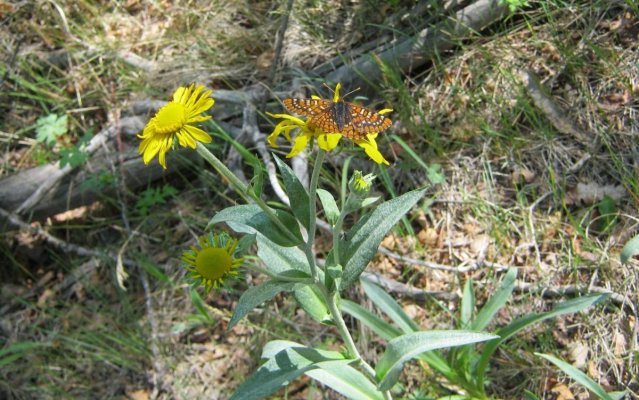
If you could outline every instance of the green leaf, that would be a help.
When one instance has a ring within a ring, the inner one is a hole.
[[[366,326],[383,339],[388,340],[395,338],[401,334],[400,330],[375,315],[358,304],[348,300],[342,299],[340,303],[340,310],[350,315],[360,321]]]
[[[504,278],[500,287],[484,305],[470,325],[469,329],[482,331],[486,328],[494,316],[506,303],[510,297],[514,288],[515,282],[517,275],[517,268],[510,268]]]
[[[44,347],[48,345],[38,342],[20,342],[12,344],[8,347],[0,349],[0,368],[10,364],[14,361],[25,356],[31,351],[40,347]]]
[[[274,154],[274,158],[282,176],[289,199],[291,208],[296,218],[301,222],[304,227],[308,228],[310,215],[309,197],[308,193],[291,168],[278,157]]]
[[[535,394],[527,390],[524,390],[524,396],[525,400],[540,400],[538,396]]]
[[[317,194],[321,202],[328,222],[333,226],[334,226],[338,219],[340,214],[340,212],[335,200],[331,193],[323,189],[319,188],[317,190]]]
[[[426,332],[415,332],[406,334],[391,340],[388,345],[384,354],[375,368],[377,377],[380,382],[379,389],[384,391],[389,390],[394,386],[398,379],[403,368],[405,362],[425,352],[437,349],[464,345],[493,339],[498,336],[489,334],[467,331],[428,331]]]
[[[390,317],[392,321],[396,323],[404,333],[409,333],[421,330],[419,326],[406,314],[396,300],[380,287],[367,280],[363,279],[360,282],[366,293],[373,303],[378,307],[386,314]]]
[[[639,234],[627,242],[624,247],[621,253],[620,258],[622,264],[626,264],[629,259],[635,255],[639,254]]]
[[[359,305],[353,302],[343,299],[340,303],[340,309],[357,319],[383,339],[390,340],[401,335],[402,332],[399,329],[384,321]],[[454,382],[456,378],[456,373],[448,364],[445,359],[435,352],[427,352],[418,356],[418,359],[423,361],[446,377],[449,381]]]
[[[598,227],[601,232],[606,232],[613,227],[613,225],[617,218],[617,207],[614,200],[609,196],[605,195],[602,199],[597,205],[600,216],[598,220]]]
[[[343,270],[341,265],[329,265],[325,266],[325,276],[325,285],[328,290],[332,292],[333,291],[340,287]]]
[[[167,199],[177,194],[177,190],[169,184],[167,184],[162,187],[153,188],[149,188],[143,191],[141,195],[136,203],[136,208],[142,216],[146,216],[149,212],[152,207],[157,205],[166,203]]]
[[[198,312],[200,316],[201,316],[209,323],[213,321],[213,320],[208,313],[206,306],[204,302],[199,293],[195,290],[191,288],[190,291],[192,303]]]
[[[277,244],[288,247],[293,247],[303,243],[303,239],[301,235],[297,221],[293,216],[286,212],[279,210],[273,210],[279,221],[286,227],[289,232],[284,232],[258,206],[254,204],[249,205],[240,205],[226,208],[218,212],[209,222],[209,226],[217,223],[224,222],[234,231],[252,234],[258,232],[267,237],[272,241]]]
[[[473,280],[470,278],[466,280],[464,287],[461,305],[460,322],[461,328],[466,329],[470,329],[469,327],[472,319],[475,307],[475,296],[473,288]]]
[[[325,324],[331,324],[333,323],[330,311],[319,291],[315,286],[306,285],[300,288],[296,288],[293,294],[300,305],[308,315],[316,321]]]
[[[68,119],[67,115],[59,116],[55,114],[50,114],[44,117],[39,118],[36,123],[36,134],[37,132],[36,140],[41,143],[52,144],[56,142],[57,138],[67,133],[67,125]]]
[[[418,155],[406,142],[397,135],[392,134],[391,138],[396,141],[417,164],[426,172],[427,176],[431,183],[436,184],[444,183],[445,179],[443,175],[438,171],[441,169],[441,165],[435,164],[427,165],[424,161],[422,156]]]
[[[294,283],[271,280],[259,285],[251,287],[243,293],[239,300],[228,326],[227,330],[231,330],[240,320],[256,307],[276,296],[279,293],[283,291],[291,291],[295,285]]]
[[[350,230],[340,249],[341,253],[340,259],[344,268],[341,290],[347,288],[357,280],[377,251],[377,249],[384,237],[401,217],[410,210],[413,205],[423,197],[426,189],[422,189],[409,192],[401,196],[381,204],[372,212],[368,218],[363,219]]]
[[[320,363],[327,363],[327,365],[346,364],[353,361],[344,358],[341,353],[305,347],[292,342],[276,341],[266,345],[262,356],[268,360],[239,387],[230,400],[253,400],[262,398],[273,393],[283,386],[291,382],[306,372],[320,367]]]
[[[70,165],[71,169],[80,166],[86,162],[89,157],[86,153],[82,151],[76,146],[73,146],[67,149],[63,149],[59,152],[61,157],[59,163],[60,163],[60,167],[64,167],[66,165]]]
[[[317,364],[320,368],[307,371],[306,375],[318,381],[324,385],[331,388],[349,399],[356,400],[384,400],[383,394],[377,390],[376,386],[364,375],[351,366],[334,362],[330,364],[325,362]]]
[[[601,399],[606,400],[613,400],[613,398],[596,382],[589,377],[584,373],[570,364],[551,355],[538,353],[534,354],[547,360],[548,360],[577,382],[585,387]]]
[[[292,270],[298,270],[310,274],[310,268],[306,256],[299,248],[293,247],[286,247],[278,245],[261,234],[256,235],[258,250],[257,255],[263,262],[268,270],[276,274],[280,274]]]
[[[568,300],[558,305],[552,310],[548,312],[527,315],[519,318],[513,321],[508,325],[498,330],[495,334],[499,335],[499,339],[486,344],[483,349],[480,359],[477,364],[476,371],[477,382],[484,382],[485,372],[490,358],[499,345],[520,331],[533,324],[541,321],[561,315],[575,313],[585,309],[607,298],[609,294],[598,294],[596,295],[584,296]]]

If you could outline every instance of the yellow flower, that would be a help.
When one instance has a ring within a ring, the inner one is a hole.
[[[315,138],[319,147],[327,152],[336,148],[340,140],[344,136],[339,132],[324,132],[317,127],[309,123],[312,119],[303,120],[290,114],[272,114],[267,112],[266,114],[274,118],[284,119],[276,125],[273,132],[268,136],[267,141],[272,147],[277,148],[276,139],[283,133],[287,140],[293,144],[291,151],[287,154],[287,158],[294,157],[307,147],[312,138]],[[378,149],[376,141],[378,133],[367,133],[364,138],[351,140],[356,144],[363,149],[368,156],[374,161],[379,164],[390,165]],[[336,103],[340,101],[339,91],[342,85],[338,83],[334,92],[333,101]],[[383,109],[377,113],[384,114],[392,112],[392,109]],[[299,132],[294,139],[291,136],[291,131],[298,129]],[[312,99],[321,100],[318,96],[312,96]]]
[[[197,283],[205,286],[207,292],[213,288],[217,288],[224,284],[224,279],[238,275],[238,269],[244,261],[244,257],[236,257],[234,253],[237,247],[238,241],[225,235],[220,235],[208,234],[210,235],[198,237],[199,250],[196,246],[191,246],[190,250],[184,252],[181,259],[185,264],[191,278]]]
[[[208,120],[212,117],[199,115],[213,106],[214,101],[210,96],[212,91],[208,90],[202,93],[204,86],[192,84],[187,87],[180,87],[174,92],[172,100],[158,111],[146,126],[142,134],[137,136],[142,140],[139,146],[139,154],[143,155],[144,164],[148,164],[159,153],[158,161],[166,169],[165,155],[173,147],[176,136],[180,146],[196,148],[196,141],[209,144],[212,140],[209,134],[192,124]]]

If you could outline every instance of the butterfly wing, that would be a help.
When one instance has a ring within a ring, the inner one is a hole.
[[[356,105],[351,103],[347,103],[350,116],[350,125],[344,129],[344,135],[350,138],[349,134],[353,135],[355,139],[362,139],[366,134],[380,132],[390,127],[392,123],[390,119],[378,113]],[[347,133],[347,128],[349,128]]]
[[[330,107],[332,103],[331,101],[322,99],[308,99],[288,98],[283,100],[284,105],[288,110],[292,112],[300,115],[312,117],[323,113],[327,111]]]
[[[309,122],[309,126],[319,130],[326,133],[339,133],[343,130],[338,126],[338,118],[336,114],[336,107],[329,107],[332,103],[331,101],[328,109],[321,113],[310,118]]]

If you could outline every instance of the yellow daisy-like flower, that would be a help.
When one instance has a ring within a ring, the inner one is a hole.
[[[200,115],[213,106],[215,100],[210,97],[212,90],[203,91],[205,86],[192,84],[187,87],[179,87],[173,94],[173,99],[158,111],[146,126],[142,134],[137,136],[142,140],[139,146],[139,154],[143,155],[144,164],[148,164],[159,153],[158,161],[166,170],[166,162],[165,155],[173,147],[176,136],[180,146],[195,148],[196,142],[209,143],[213,140],[208,133],[192,124],[209,120],[211,115],[204,116]]]
[[[216,289],[224,284],[224,279],[238,275],[238,269],[244,261],[244,257],[236,257],[234,253],[238,245],[238,241],[225,235],[218,235],[210,234],[198,238],[199,249],[195,246],[191,246],[190,250],[184,252],[181,259],[186,265],[186,268],[189,272],[191,277],[195,282],[204,286],[207,292],[214,288]]]
[[[290,114],[272,114],[267,112],[266,114],[274,118],[284,119],[276,125],[273,132],[268,136],[267,141],[272,147],[277,148],[276,140],[283,133],[287,140],[293,144],[291,151],[287,154],[287,158],[294,157],[307,147],[311,139],[315,138],[320,148],[328,152],[336,148],[340,140],[344,135],[339,132],[325,132],[314,125],[309,123],[312,119],[303,120]],[[379,133],[375,132],[366,134],[364,138],[351,140],[356,144],[363,149],[368,156],[374,161],[379,164],[389,165],[389,162],[386,160],[378,149],[376,139]],[[338,83],[335,90],[332,102],[336,103],[340,101],[339,91],[342,85]],[[382,115],[392,112],[392,109],[383,109],[377,113]],[[291,131],[298,129],[299,132],[294,139],[291,136]],[[312,96],[312,100],[325,101],[317,96]]]

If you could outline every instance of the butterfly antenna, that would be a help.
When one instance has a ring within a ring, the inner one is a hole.
[[[360,88],[360,87],[357,88],[341,96],[343,98],[361,89]]]
[[[326,82],[324,82],[323,85],[324,86],[333,94],[334,94],[334,90],[329,86],[328,86]]]

